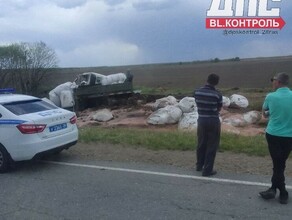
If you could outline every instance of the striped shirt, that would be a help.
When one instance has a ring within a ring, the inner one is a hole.
[[[198,110],[199,117],[204,118],[216,117],[217,119],[219,116],[219,111],[221,110],[222,104],[222,94],[212,86],[210,85],[205,85],[205,86],[198,89],[194,91],[194,95]]]

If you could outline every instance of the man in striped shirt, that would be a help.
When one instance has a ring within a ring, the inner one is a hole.
[[[217,173],[213,168],[217,150],[219,146],[221,129],[221,125],[219,117],[219,113],[222,107],[222,95],[215,87],[219,82],[219,76],[215,74],[209,74],[206,85],[194,91],[194,95],[198,110],[199,117],[198,120],[197,136],[198,138],[197,155],[196,171],[202,171],[202,176],[211,176]]]

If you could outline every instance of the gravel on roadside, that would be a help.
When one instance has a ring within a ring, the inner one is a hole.
[[[196,156],[195,151],[175,151],[161,150],[157,151],[151,150],[141,147],[127,147],[119,145],[106,144],[102,143],[87,144],[83,143],[79,143],[66,151],[61,153],[71,157],[77,157],[83,159],[92,159],[106,161],[131,162],[138,162],[154,164],[159,164],[170,165],[192,169],[195,167]],[[272,162],[269,156],[263,157],[249,156],[245,154],[239,154],[228,152],[218,152],[215,161],[215,169],[222,172],[241,173],[252,174],[271,175],[272,171]],[[292,176],[292,159],[288,159],[286,166],[286,176]]]

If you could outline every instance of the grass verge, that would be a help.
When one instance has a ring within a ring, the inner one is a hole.
[[[87,127],[80,129],[80,141],[86,143],[92,143],[96,142],[103,143],[117,144],[135,147],[144,147],[153,150],[175,150],[180,151],[195,150],[197,142],[196,133],[192,132],[166,131],[161,131],[146,129],[118,128]],[[248,155],[261,156],[268,155],[267,144],[263,135],[259,136],[249,137],[241,136],[234,134],[222,133],[221,137],[220,148],[219,150],[222,152],[226,151],[238,153],[244,153]]]

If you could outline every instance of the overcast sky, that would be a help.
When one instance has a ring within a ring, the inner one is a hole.
[[[57,52],[60,67],[80,67],[126,65],[169,62],[178,62],[239,57],[242,58],[272,56],[292,55],[292,0],[283,0],[275,5],[281,8],[281,17],[286,21],[286,26],[276,34],[260,35],[246,35],[224,36],[222,30],[211,30],[205,28],[206,13],[210,6],[212,0],[0,0],[0,45],[21,42],[35,42],[42,41]]]

